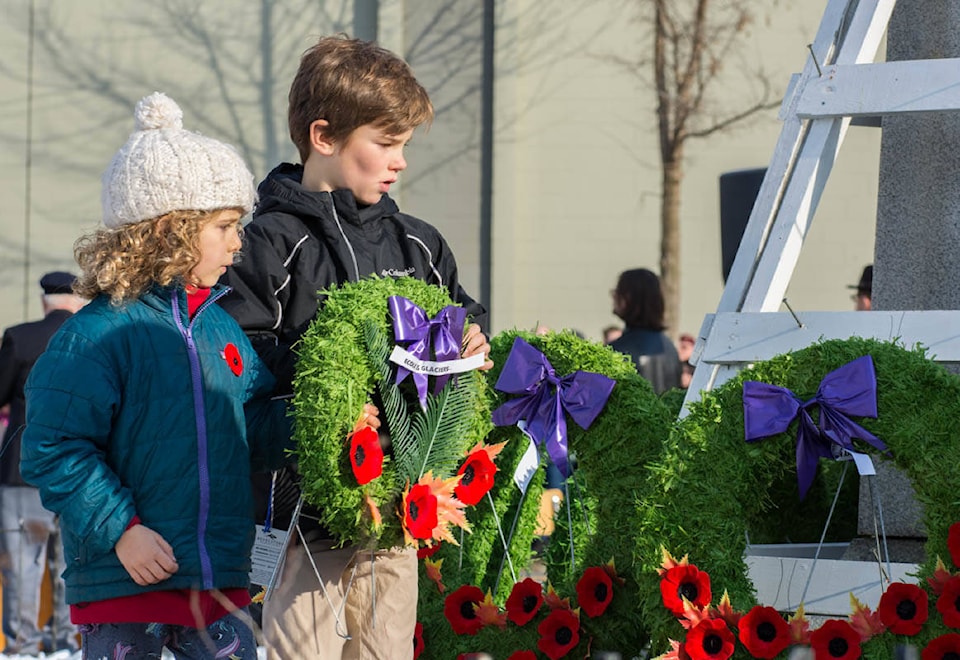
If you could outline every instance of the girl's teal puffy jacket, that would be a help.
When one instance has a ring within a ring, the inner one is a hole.
[[[22,440],[21,469],[26,480],[38,487],[45,507],[59,515],[66,560],[67,602],[74,603],[96,601],[160,589],[221,589],[247,586],[254,530],[250,478],[251,468],[279,467],[290,447],[291,421],[284,402],[269,399],[275,382],[236,323],[214,300],[230,291],[217,286],[190,321],[185,292],[179,287],[154,287],[134,302],[117,307],[101,295],[64,323],[32,370],[26,386],[27,420]],[[135,515],[170,543],[180,568],[170,579],[148,587],[138,586],[122,566],[113,548]]]

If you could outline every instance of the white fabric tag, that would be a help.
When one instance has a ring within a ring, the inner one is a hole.
[[[513,475],[513,480],[521,492],[525,492],[536,470],[539,466],[539,455],[535,443],[531,440],[526,450],[522,456]]]
[[[850,456],[854,462],[860,476],[871,476],[876,474],[875,467],[871,457],[867,454],[845,450],[843,451]]]
[[[250,574],[251,583],[266,587],[271,584],[271,579],[277,570],[287,544],[288,531],[274,527],[265,532],[263,525],[257,525],[255,540],[251,555],[252,567]]]
[[[396,344],[389,358],[390,361],[403,367],[412,372],[434,376],[440,376],[471,371],[477,369],[483,365],[486,358],[483,353],[476,354],[468,358],[464,358],[439,362],[435,361],[422,360]]]

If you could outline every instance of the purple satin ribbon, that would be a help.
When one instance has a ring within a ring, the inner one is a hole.
[[[504,403],[493,412],[493,423],[498,426],[512,425],[523,419],[526,424],[525,430],[538,446],[545,446],[552,461],[565,477],[570,475],[568,455],[566,422],[564,412],[568,413],[581,428],[588,429],[604,407],[617,381],[597,373],[578,371],[560,378],[546,357],[522,338],[516,337],[495,387],[498,391],[522,395]]]
[[[819,457],[834,458],[831,442],[849,451],[854,451],[852,440],[856,438],[865,441],[880,451],[887,451],[887,447],[881,440],[846,416],[850,415],[877,418],[876,376],[871,356],[865,355],[827,374],[823,379],[814,398],[804,403],[786,388],[754,381],[745,381],[743,387],[745,438],[748,443],[785,432],[792,421],[799,415],[799,429],[797,435],[796,458],[800,499],[804,498],[815,476]],[[807,410],[814,405],[820,406],[820,425],[818,429]]]
[[[394,334],[396,342],[420,360],[434,360],[440,362],[458,359],[460,355],[466,312],[464,308],[451,305],[443,308],[433,319],[429,318],[423,309],[405,297],[392,295],[388,300],[389,312],[394,321]],[[426,408],[428,381],[427,374],[413,372],[398,364],[396,383],[400,383],[411,373],[416,386],[421,407]],[[449,374],[436,376],[434,390],[435,394],[441,390],[450,378]]]

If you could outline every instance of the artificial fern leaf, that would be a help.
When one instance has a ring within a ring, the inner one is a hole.
[[[474,392],[467,382],[455,387],[452,382],[438,394],[429,398],[426,412],[415,415],[412,426],[412,434],[417,439],[419,469],[415,479],[419,479],[427,469],[431,469],[436,476],[448,477],[455,473],[467,449],[464,442],[469,430],[469,424],[463,424],[473,406]]]
[[[385,334],[375,323],[368,321],[364,323],[364,337],[371,362],[379,374],[378,385],[384,408],[383,412],[386,423],[391,435],[391,441],[394,447],[404,444],[409,436],[410,421],[406,403],[402,394],[392,378],[393,373],[389,360],[390,345]],[[405,473],[410,471],[403,464],[401,451],[401,458],[394,456],[400,470]]]

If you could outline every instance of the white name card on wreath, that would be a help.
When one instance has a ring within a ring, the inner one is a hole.
[[[395,346],[389,358],[390,361],[405,368],[411,372],[433,376],[440,376],[452,374],[463,373],[477,369],[483,365],[486,358],[484,354],[480,353],[467,358],[444,361],[438,361],[422,360],[399,346]]]

